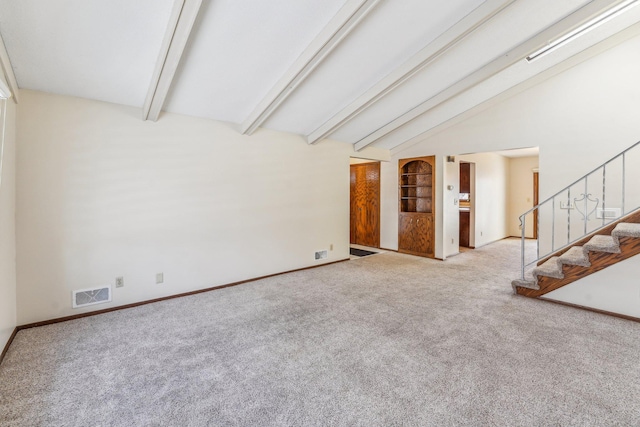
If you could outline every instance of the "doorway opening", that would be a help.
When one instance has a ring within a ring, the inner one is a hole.
[[[356,249],[380,248],[380,161],[375,161],[352,158],[350,166],[350,245]]]
[[[465,250],[474,248],[475,238],[472,228],[475,229],[475,205],[474,201],[475,191],[475,164],[471,162],[460,161],[459,168],[459,247],[460,252]]]
[[[447,257],[509,237],[521,237],[523,233],[518,217],[538,202],[538,181],[539,151],[537,147],[530,148],[449,155],[444,163],[443,202],[445,209],[443,216],[443,257]],[[527,221],[524,232],[525,238],[535,238],[534,221]]]

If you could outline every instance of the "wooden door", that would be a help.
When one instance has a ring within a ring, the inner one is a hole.
[[[470,163],[466,163],[460,162],[460,193],[471,193],[471,180]]]
[[[405,253],[416,255],[434,257],[433,217],[430,215],[407,213],[400,213],[399,220],[399,251]]]
[[[469,247],[470,243],[470,213],[469,208],[470,204],[467,200],[466,202],[460,201],[459,224],[459,246],[464,247]],[[461,162],[459,167],[460,177],[459,183],[460,187],[460,193],[465,193],[470,195],[471,191],[471,163]]]
[[[398,246],[400,251],[404,251],[408,248],[412,248],[416,245],[414,244],[413,225],[413,216],[409,214],[401,213],[399,215],[399,237]]]
[[[351,165],[350,216],[350,243],[355,244],[378,248],[380,244],[380,164],[376,162],[374,163],[368,163]]]
[[[459,246],[465,247],[469,247],[470,243],[470,211],[459,211]]]
[[[539,173],[534,171],[533,178],[533,204],[534,206],[538,205],[539,201]],[[538,210],[534,210],[533,215],[533,238],[537,240],[538,234]]]

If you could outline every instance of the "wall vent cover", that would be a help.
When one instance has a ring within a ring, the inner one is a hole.
[[[315,252],[315,258],[316,260],[325,259],[328,257],[328,253],[327,250],[321,250],[323,251],[319,251]]]
[[[599,219],[606,219],[617,218],[621,216],[621,208],[609,208],[601,209],[603,208],[598,208],[596,212],[596,218]]]
[[[104,287],[88,289],[76,290],[72,292],[72,304],[73,308],[77,308],[86,306],[91,305],[109,302],[111,301],[111,286],[106,286]]]

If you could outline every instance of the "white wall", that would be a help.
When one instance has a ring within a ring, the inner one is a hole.
[[[312,253],[334,243],[328,262],[348,257],[348,168],[351,146],[330,142],[309,148],[299,136],[262,130],[251,137],[240,136],[224,124],[165,113],[158,123],[141,122],[138,109],[25,91],[18,112],[17,208],[18,212],[18,324],[78,313],[70,309],[70,290],[112,283],[115,276],[125,276],[125,288],[115,290],[112,306],[315,264]],[[397,159],[427,155],[437,155],[437,182],[443,184],[449,178],[443,160],[446,155],[540,146],[540,195],[542,199],[640,139],[640,84],[640,37],[635,38],[447,129],[406,150],[395,152],[391,162],[382,163],[381,246],[397,249]],[[439,183],[436,192],[436,257],[445,257],[444,205],[450,205]],[[154,285],[155,272],[165,272],[165,284]]]
[[[640,85],[637,77],[640,73],[640,37],[635,37],[570,69],[446,129],[413,146],[393,151],[392,159],[425,155],[445,156],[462,153],[487,152],[516,148],[539,147],[540,199],[543,200],[633,144],[640,140]],[[388,194],[383,196],[383,209],[386,213],[383,219],[391,217],[392,208],[390,202],[398,196],[387,186]],[[580,294],[580,285],[569,288],[567,299],[577,304],[583,303],[584,294]],[[382,223],[383,235],[387,240],[386,244],[391,245],[391,230],[397,230],[397,220]],[[609,311],[623,312],[625,302],[618,298]],[[443,240],[437,240],[436,254],[444,254]],[[390,180],[391,168],[385,168],[382,175],[383,180]],[[436,215],[436,225],[443,230],[443,217]],[[606,281],[608,268],[597,279]],[[436,205],[437,212],[443,212],[442,205]],[[640,164],[636,163],[633,170],[640,168]]]
[[[516,237],[521,237],[521,233],[519,216],[533,207],[534,196],[533,191],[533,170],[538,168],[539,161],[538,156],[529,156],[509,159],[508,208],[508,216],[507,216],[509,235]],[[533,238],[533,221],[527,221],[525,225],[525,237]]]
[[[640,111],[640,86],[637,82],[637,77],[640,73],[640,37],[635,37],[559,75],[555,76],[431,137],[417,145],[399,152],[394,152],[394,156],[409,157],[416,155],[451,154],[498,151],[511,148],[540,147],[540,175],[541,198],[545,198],[631,145],[640,139],[640,125],[637,118]]]
[[[5,102],[7,108],[6,127],[4,137],[4,150],[2,154],[2,172],[0,188],[0,351],[4,348],[17,324],[16,303],[16,234],[15,211],[16,207],[15,196],[15,162],[16,132],[15,128],[16,118],[16,106],[12,99]]]
[[[388,162],[381,162],[381,196],[380,219],[381,223],[380,230],[380,242],[381,248],[395,250],[398,248],[398,211],[399,207],[398,196],[398,159],[397,157]]]
[[[353,154],[352,145],[328,141],[311,147],[300,136],[261,129],[250,137],[241,135],[223,123],[172,114],[163,114],[157,123],[141,121],[139,109],[68,97],[23,90],[18,119],[18,223],[18,323],[23,324],[199,289],[349,258],[349,156]],[[75,310],[71,308],[71,290],[114,284],[115,277],[123,275],[125,287],[113,290],[114,302]],[[334,245],[327,260],[315,261],[314,253]],[[358,157],[384,157],[384,152],[371,150]],[[164,284],[155,284],[155,274],[164,272]]]
[[[640,274],[640,256],[635,256],[586,277],[549,293],[543,296],[549,299],[566,302],[640,318],[640,282],[638,278]]]
[[[350,157],[350,163],[351,165],[358,164],[371,163],[372,161],[373,160],[357,158],[352,157],[351,159]]]
[[[460,191],[459,180],[459,162],[457,158],[455,162],[447,162],[446,159],[442,163],[444,170],[442,176],[444,183],[444,187],[442,205],[444,210],[443,219],[444,226],[443,231],[443,253],[444,257],[455,254],[459,252],[459,211],[458,200]],[[452,190],[447,189],[449,185],[453,186]]]

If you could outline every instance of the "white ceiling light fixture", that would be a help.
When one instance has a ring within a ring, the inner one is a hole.
[[[573,40],[619,15],[627,11],[638,4],[639,0],[626,0],[605,11],[569,32],[551,41],[546,45],[527,56],[526,60],[530,62],[555,50],[563,46]]]
[[[11,97],[11,92],[5,83],[0,79],[0,99],[7,99]]]

